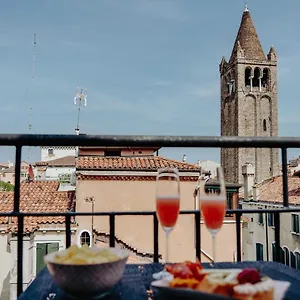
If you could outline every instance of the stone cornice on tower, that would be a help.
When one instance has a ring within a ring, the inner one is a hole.
[[[249,11],[248,9],[243,12],[241,23],[237,35],[232,52],[229,63],[233,63],[237,57],[241,57],[241,51],[243,51],[243,57],[248,60],[256,60],[263,61],[267,60],[263,50],[255,28]]]

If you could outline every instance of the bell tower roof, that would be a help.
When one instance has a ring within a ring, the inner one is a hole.
[[[237,56],[238,51],[243,50],[245,59],[256,60],[267,60],[263,50],[259,39],[254,25],[247,5],[245,5],[245,9],[243,13],[242,18],[240,25],[234,45],[231,56],[229,62],[233,62]]]

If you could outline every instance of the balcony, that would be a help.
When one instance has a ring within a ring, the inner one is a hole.
[[[204,147],[223,148],[277,148],[281,149],[282,170],[282,185],[283,205],[274,209],[262,208],[264,209],[232,209],[227,211],[227,215],[233,215],[236,221],[236,260],[241,262],[242,256],[241,233],[241,224],[243,215],[256,214],[271,214],[275,237],[274,248],[274,259],[278,262],[282,261],[282,253],[280,241],[280,224],[282,214],[295,213],[300,213],[300,208],[289,208],[288,182],[287,167],[287,148],[300,148],[300,138],[283,138],[273,137],[269,138],[257,137],[206,137],[164,136],[90,136],[86,135],[82,136],[70,135],[0,135],[0,146],[14,146],[16,150],[15,169],[15,178],[14,201],[13,212],[0,213],[0,217],[17,218],[17,294],[20,295],[23,290],[23,246],[24,218],[29,217],[43,217],[47,216],[60,217],[65,218],[66,233],[65,240],[66,247],[70,246],[71,242],[71,231],[73,222],[75,217],[86,216],[107,216],[109,220],[109,246],[115,246],[116,218],[123,216],[147,216],[152,218],[153,226],[153,262],[159,262],[158,220],[154,211],[149,212],[141,211],[120,212],[116,211],[112,212],[63,212],[59,213],[27,212],[20,211],[20,184],[22,147],[27,146],[92,146],[96,147],[101,146],[124,146],[134,147],[138,146],[149,147],[187,147],[200,148]],[[201,220],[200,210],[188,210],[179,212],[183,215],[190,215],[194,216],[195,231],[195,248],[196,256],[201,259],[201,233],[199,225]]]

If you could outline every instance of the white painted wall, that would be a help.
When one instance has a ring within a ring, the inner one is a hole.
[[[62,147],[48,146],[46,147],[41,147],[41,161],[47,161],[56,159],[61,158],[67,156],[75,156],[75,147]],[[53,154],[51,155],[49,155],[49,149],[53,149]]]
[[[205,160],[203,161],[198,161],[198,165],[201,167],[202,171],[210,171],[211,173],[211,177],[213,178],[217,176],[217,170],[216,172],[217,167],[220,167],[220,164],[214,161],[209,160]]]
[[[37,180],[57,180],[59,179],[59,175],[64,174],[71,174],[75,172],[75,167],[57,167],[45,166],[46,170],[45,175],[40,178],[37,177],[38,174],[37,167],[34,168],[34,175]]]
[[[5,300],[9,299],[10,295],[10,271],[12,267],[12,258],[10,246],[7,242],[8,238],[7,234],[0,233],[0,265],[1,265],[0,270],[0,300]]]

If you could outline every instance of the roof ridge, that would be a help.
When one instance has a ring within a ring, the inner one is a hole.
[[[188,166],[197,167],[199,166],[196,164],[192,164],[190,163],[177,160],[164,157],[160,156],[153,156],[155,157],[159,157],[165,160],[171,161],[175,163],[178,163],[183,164]]]

